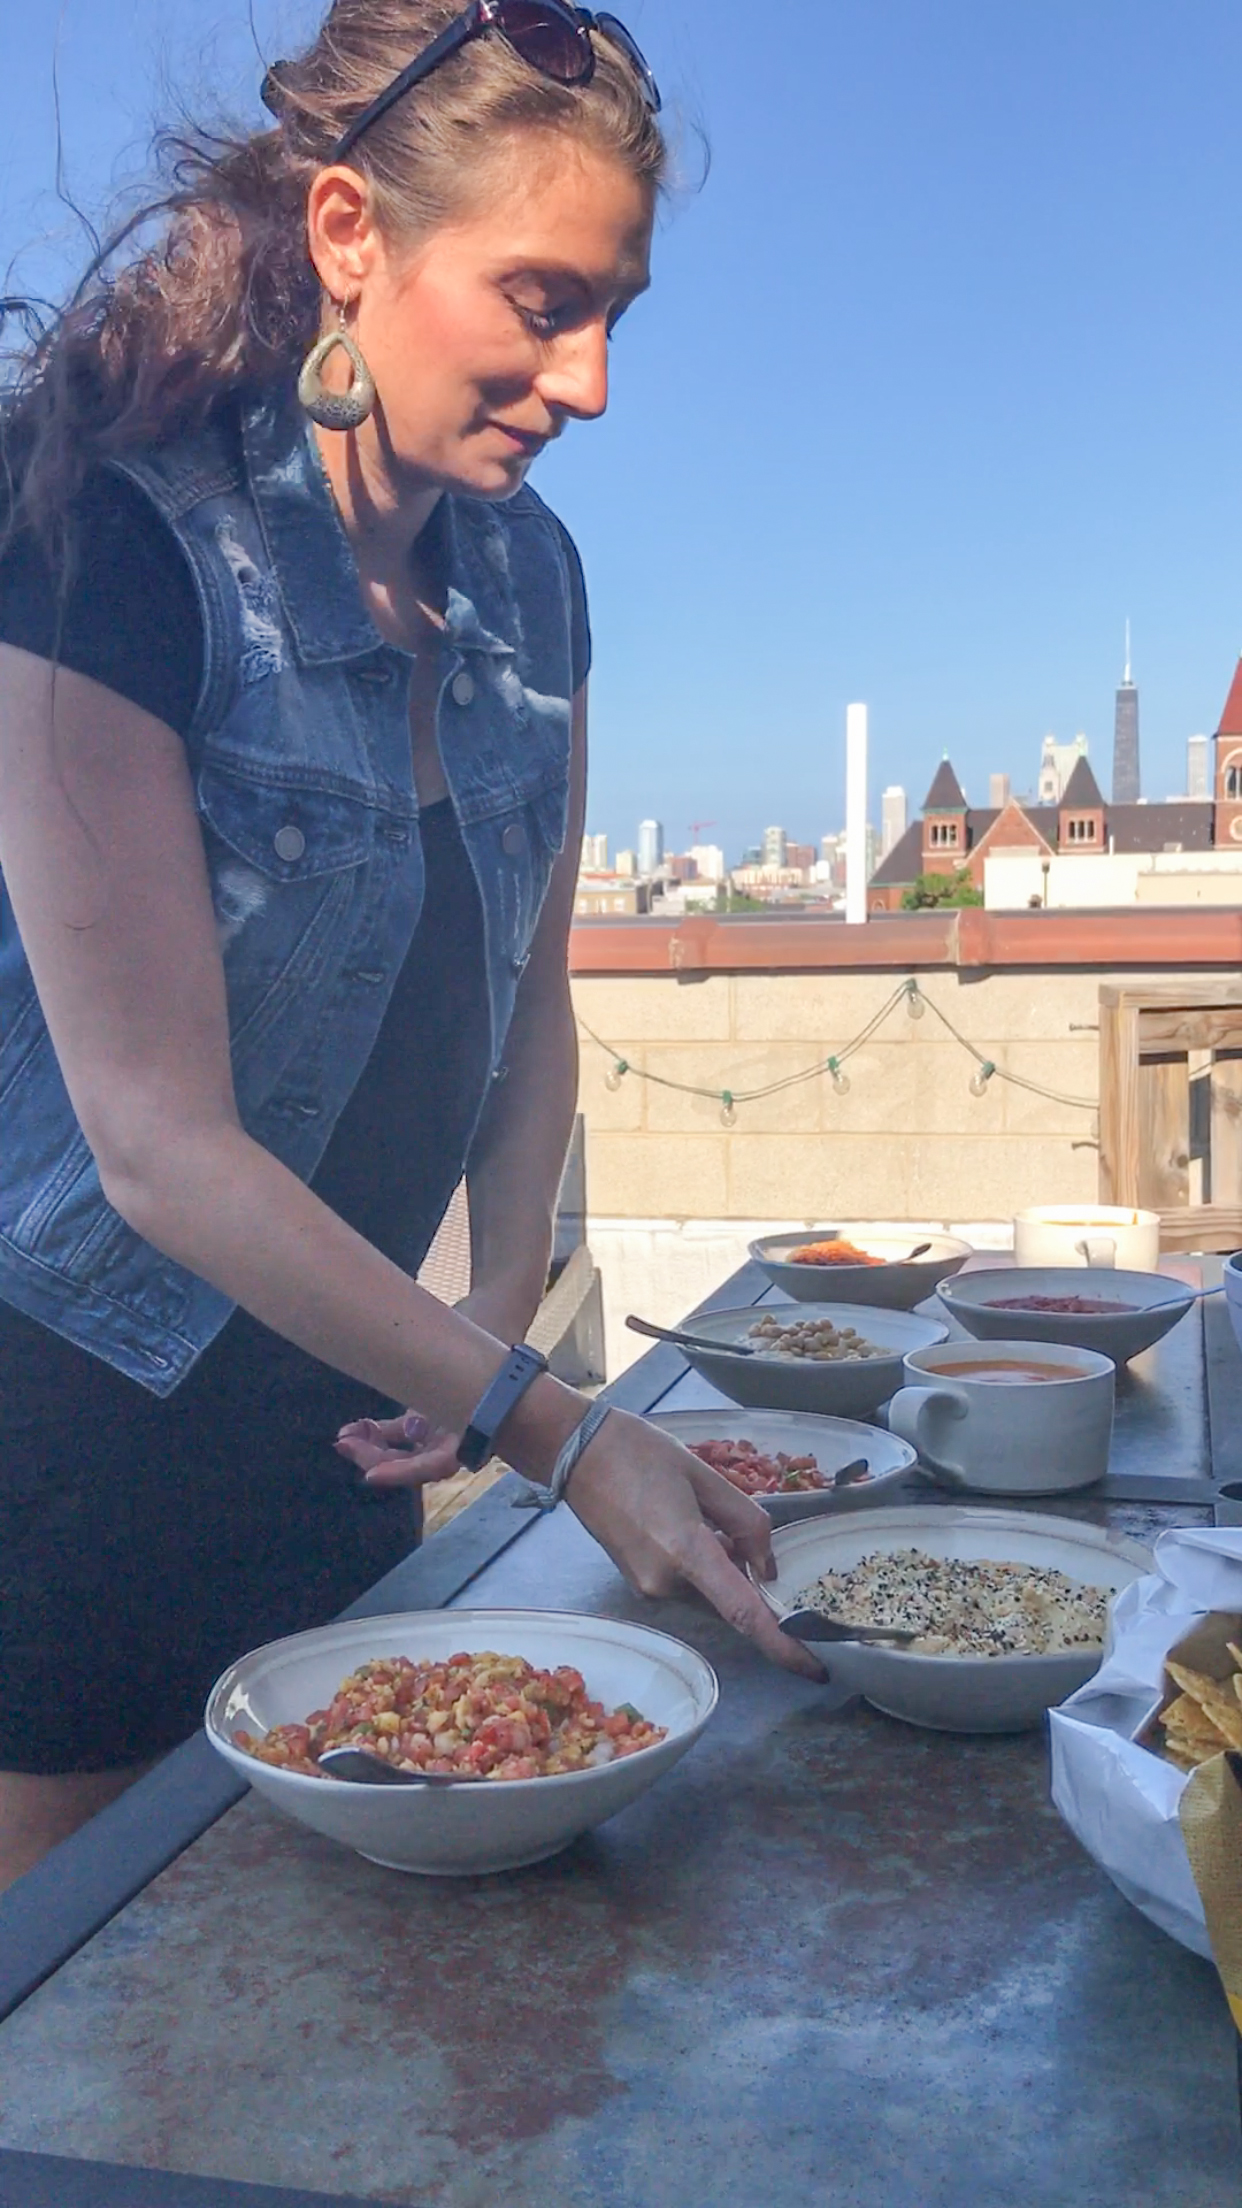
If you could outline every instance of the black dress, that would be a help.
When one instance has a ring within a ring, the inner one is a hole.
[[[158,1399],[98,1359],[0,1301],[0,1770],[52,1773],[109,1768],[162,1752],[195,1730],[213,1678],[247,1646],[326,1621],[408,1553],[419,1537],[418,1495],[370,1489],[332,1447],[341,1424],[397,1407],[237,1311],[170,1398]],[[447,800],[421,815],[427,887],[423,915],[371,1056],[311,1184],[328,1205],[386,1255],[428,1247],[459,1178],[489,1071],[490,1043],[481,904],[468,856]],[[77,517],[82,556],[67,602],[57,617],[53,579],[28,535],[14,537],[0,562],[0,638],[94,677],[184,734],[199,687],[203,642],[192,582],[167,526],[125,481],[102,474],[87,483]],[[585,679],[590,646],[576,555],[575,683]]]

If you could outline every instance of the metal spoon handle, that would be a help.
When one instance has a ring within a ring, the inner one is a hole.
[[[441,1787],[464,1783],[455,1776],[445,1773],[415,1772],[394,1767],[383,1758],[363,1748],[347,1745],[324,1750],[319,1758],[320,1768],[338,1780],[372,1785]]]
[[[781,1631],[790,1637],[803,1642],[851,1642],[862,1645],[889,1645],[899,1647],[907,1646],[919,1637],[915,1632],[902,1629],[873,1626],[852,1625],[814,1610],[804,1609],[789,1613],[779,1621]]]
[[[631,1314],[625,1320],[627,1328],[641,1335],[680,1347],[726,1355],[753,1356],[756,1352],[748,1345],[723,1343],[697,1337],[682,1330],[665,1328]]]

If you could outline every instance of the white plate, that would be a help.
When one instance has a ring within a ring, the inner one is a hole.
[[[387,1867],[431,1875],[472,1875],[515,1868],[547,1858],[639,1797],[690,1748],[711,1717],[719,1694],[715,1674],[698,1652],[661,1633],[620,1620],[538,1610],[460,1609],[344,1622],[267,1644],[228,1668],[211,1692],[204,1721],[211,1745],[277,1810]],[[446,1789],[371,1787],[286,1772],[256,1760],[232,1743],[238,1729],[261,1735],[277,1724],[303,1722],[311,1711],[328,1705],[344,1678],[364,1660],[392,1655],[443,1659],[459,1651],[516,1654],[542,1669],[571,1664],[582,1673],[589,1695],[611,1709],[627,1701],[669,1732],[664,1742],[597,1769],[529,1780],[469,1784]]]
[[[869,1554],[914,1548],[936,1558],[1018,1562],[1058,1569],[1079,1583],[1118,1591],[1152,1570],[1152,1553],[1136,1542],[1086,1524],[1041,1513],[966,1507],[908,1505],[877,1511],[861,1519],[817,1521],[775,1530],[772,1541],[779,1572],[775,1581],[755,1584],[778,1617],[797,1607],[798,1594],[829,1570],[848,1569]],[[834,1683],[844,1683],[887,1714],[933,1729],[966,1732],[1014,1732],[1040,1723],[1044,1712],[1083,1684],[1098,1668],[1103,1652],[1077,1651],[1048,1655],[961,1659],[845,1643],[816,1645]]]
[[[724,1344],[746,1340],[758,1319],[771,1313],[782,1325],[826,1319],[839,1329],[849,1326],[888,1354],[874,1359],[815,1361],[763,1356],[740,1358],[689,1348],[683,1352],[695,1369],[731,1400],[748,1408],[764,1408],[864,1420],[902,1386],[904,1356],[917,1349],[928,1348],[948,1338],[946,1326],[905,1313],[858,1305],[796,1302],[767,1304],[695,1316],[686,1329],[702,1338]]]
[[[648,1421],[687,1447],[709,1441],[749,1441],[764,1454],[813,1455],[825,1476],[863,1457],[867,1462],[870,1476],[837,1492],[830,1490],[755,1497],[776,1525],[786,1525],[829,1513],[838,1514],[881,1504],[918,1461],[914,1449],[896,1436],[875,1427],[847,1419],[727,1407],[717,1411],[673,1411],[649,1416]]]
[[[785,1233],[760,1238],[749,1245],[749,1254],[763,1269],[774,1286],[799,1301],[815,1301],[829,1291],[865,1305],[908,1311],[935,1289],[939,1281],[956,1273],[973,1253],[970,1245],[952,1236],[919,1234],[917,1230],[898,1235],[857,1226],[812,1229],[801,1234]],[[878,1266],[842,1265],[829,1267],[791,1262],[793,1251],[812,1243],[847,1238],[855,1248],[884,1261]],[[909,1262],[905,1254],[922,1242],[930,1244],[926,1256]]]

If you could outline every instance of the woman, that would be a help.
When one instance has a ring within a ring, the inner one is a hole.
[[[158,243],[103,265],[27,362],[3,421],[10,513],[0,561],[0,1222],[0,1881],[13,1878],[194,1726],[213,1674],[244,1645],[325,1620],[410,1550],[419,1484],[492,1451],[559,1492],[644,1592],[690,1580],[777,1661],[814,1673],[814,1660],[781,1637],[735,1559],[767,1566],[766,1520],[726,1483],[639,1420],[596,1410],[517,1353],[542,1291],[577,1073],[565,954],[583,812],[587,627],[577,555],[524,477],[547,440],[604,412],[612,327],[643,287],[665,155],[650,75],[621,25],[545,0],[479,0],[459,18],[437,0],[337,0],[314,47],[264,85],[274,128],[183,156]],[[473,1291],[451,1312],[412,1282],[462,1170],[471,1197]],[[428,1423],[375,1425],[407,1403]]]

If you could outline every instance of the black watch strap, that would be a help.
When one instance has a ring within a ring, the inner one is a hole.
[[[524,1344],[513,1345],[506,1361],[475,1409],[457,1447],[457,1460],[464,1469],[477,1472],[493,1456],[496,1433],[535,1379],[547,1370],[547,1359],[539,1351]]]

